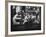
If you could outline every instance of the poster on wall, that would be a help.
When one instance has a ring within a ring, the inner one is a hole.
[[[25,2],[8,2],[8,35],[17,35],[21,34],[19,35],[23,34],[21,35],[25,34],[23,35],[28,34],[32,34],[43,33],[44,31],[44,4],[42,3],[31,3],[27,2],[29,3]]]

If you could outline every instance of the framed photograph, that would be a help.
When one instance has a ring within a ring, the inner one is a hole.
[[[34,34],[44,33],[44,25],[45,21],[44,23],[45,19],[44,21],[45,17],[44,14],[45,16],[44,9],[45,11],[44,7],[44,3],[40,3],[30,2],[8,2],[8,35],[21,35]]]

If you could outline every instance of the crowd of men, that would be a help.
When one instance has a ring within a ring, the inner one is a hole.
[[[13,24],[24,24],[28,22],[29,24],[29,22],[32,23],[39,23],[40,21],[40,15],[39,8],[38,6],[36,10],[35,6],[31,11],[30,8],[31,10],[30,6],[28,7],[24,7],[27,9],[23,10],[22,7],[18,6],[16,8],[16,15],[14,15],[13,20]]]

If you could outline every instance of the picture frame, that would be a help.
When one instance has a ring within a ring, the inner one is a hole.
[[[10,2],[8,2],[8,35],[33,35],[33,34],[44,34],[45,31],[44,30],[46,29],[44,27],[45,27],[45,4],[44,3],[37,3],[37,2],[19,2],[19,1],[17,1],[15,2],[14,0],[13,2],[10,1]],[[19,16],[19,17],[16,17],[16,16]],[[17,19],[17,22],[16,22],[16,19]],[[34,21],[36,21],[34,22]],[[30,17],[29,16],[30,16]],[[29,17],[29,18],[28,17]],[[28,19],[27,18],[28,18]],[[19,20],[18,19],[19,19]],[[21,20],[20,20],[21,19]],[[23,21],[22,21],[23,20]],[[27,21],[28,20],[28,21]],[[30,23],[29,23],[30,22]]]

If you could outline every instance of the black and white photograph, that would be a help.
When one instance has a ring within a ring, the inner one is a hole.
[[[31,6],[16,6],[18,5],[14,6],[16,5],[11,5],[11,31],[18,31],[31,30],[40,30],[41,28],[41,7]]]
[[[32,4],[26,3],[28,4],[24,3],[26,4],[22,3],[8,3],[8,33],[11,34],[26,34],[30,33],[28,34],[37,33],[42,33],[43,31],[43,5],[41,4]]]

